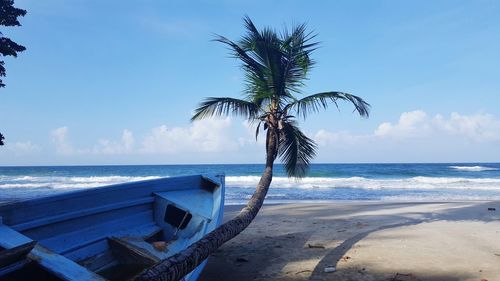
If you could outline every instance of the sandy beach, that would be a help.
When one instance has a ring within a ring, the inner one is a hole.
[[[210,259],[200,281],[226,280],[377,280],[398,281],[421,280],[445,281],[449,280],[500,281],[500,202],[405,203],[389,202],[373,202],[341,201],[329,203],[266,205],[252,224],[240,235],[220,248]],[[226,206],[225,218],[231,218],[242,206]],[[335,267],[335,271],[326,273],[325,268]]]

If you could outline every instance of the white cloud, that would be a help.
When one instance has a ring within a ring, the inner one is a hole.
[[[333,132],[323,129],[318,131],[313,138],[320,145],[317,161],[322,162],[450,162],[498,161],[500,154],[496,148],[500,141],[500,119],[490,114],[481,113],[466,115],[457,113],[453,113],[445,117],[441,114],[431,115],[421,110],[402,113],[397,121],[381,122],[371,133],[363,134],[355,134],[348,131],[340,132]]]
[[[144,138],[140,151],[146,153],[165,153],[170,154],[186,152],[212,152],[233,151],[237,149],[238,145],[237,141],[230,137],[229,131],[232,123],[230,118],[224,119],[207,119],[193,122],[190,127],[177,127],[169,128],[165,125],[160,126],[152,129],[150,134]]]
[[[40,150],[40,148],[38,145],[34,144],[30,141],[26,141],[24,142],[16,142],[11,144],[7,144],[7,148],[17,154],[22,154],[34,152]]]
[[[394,124],[387,122],[380,124],[374,132],[374,135],[380,137],[407,138],[411,138],[427,136],[430,132],[432,125],[427,114],[420,110],[415,111],[407,112],[402,113],[400,117],[398,122]]]
[[[500,121],[490,114],[477,114],[468,116],[457,113],[452,113],[449,120],[445,120],[439,114],[434,118],[434,122],[441,128],[452,135],[463,136],[468,138],[477,142],[489,142],[500,141]]]
[[[140,145],[136,145],[136,141],[133,133],[127,129],[123,130],[120,140],[101,139],[91,148],[76,148],[70,141],[68,127],[61,127],[51,131],[52,142],[54,143],[58,154],[67,155],[83,155],[87,154],[102,155],[146,154],[176,154],[194,152],[222,152],[235,151],[242,146],[237,137],[232,137],[230,132],[232,123],[230,118],[224,119],[208,119],[193,122],[189,127],[170,127],[163,125],[154,128],[140,141]]]
[[[133,134],[129,129],[125,129],[122,134],[120,141],[113,141],[105,139],[99,140],[98,145],[95,146],[92,152],[96,154],[127,154],[133,152],[133,149],[135,141]]]
[[[469,159],[474,160],[489,159],[497,159],[500,155],[494,151],[500,140],[500,119],[490,114],[480,113],[468,115],[453,113],[445,117],[439,114],[431,115],[421,110],[403,112],[397,120],[379,123],[370,133],[355,134],[348,131],[332,132],[325,129],[318,130],[315,134],[310,134],[320,146],[317,161],[329,162],[334,161],[405,161],[440,161]],[[241,126],[233,126],[231,118],[202,120],[183,127],[172,127],[164,125],[153,128],[143,136],[137,137],[128,129],[123,130],[121,137],[114,139],[99,139],[94,146],[79,147],[70,142],[68,127],[61,127],[50,132],[58,154],[74,156],[87,156],[98,160],[100,155],[128,155],[131,161],[144,161],[150,159],[160,159],[165,155],[176,155],[171,162],[215,161],[232,162],[259,161],[262,155],[262,147],[265,141],[265,134],[261,132],[258,143],[255,139],[255,127],[247,122],[237,123]],[[39,148],[29,142],[20,142],[16,144],[17,151],[29,151]],[[219,153],[220,157],[213,161],[212,153]]]
[[[70,143],[68,139],[68,128],[66,127],[61,127],[56,129],[52,130],[51,134],[53,143],[56,145],[56,149],[57,153],[67,155],[73,154],[74,152],[73,146]]]
[[[452,113],[448,119],[439,114],[431,117],[426,113],[420,110],[407,112],[401,114],[398,122],[394,124],[387,122],[380,124],[374,132],[375,136],[383,138],[389,137],[396,139],[432,138],[440,136],[453,136],[477,142],[488,142],[500,140],[500,120],[496,119],[493,115],[481,113],[470,115],[461,115],[458,113]]]

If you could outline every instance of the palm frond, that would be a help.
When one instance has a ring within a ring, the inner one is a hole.
[[[259,107],[255,104],[251,102],[239,99],[224,97],[220,98],[216,97],[209,97],[204,100],[195,110],[194,114],[190,120],[193,121],[203,119],[209,117],[213,117],[228,116],[232,115],[237,116],[241,116],[249,120],[252,120],[258,116],[259,111]]]
[[[258,136],[260,131],[260,127],[262,123],[262,121],[260,121],[257,126],[256,128],[255,137],[256,141],[258,140]]]
[[[284,122],[283,127],[280,131],[278,151],[287,173],[289,177],[293,177],[300,178],[305,176],[309,168],[310,161],[315,157],[316,145],[314,141],[301,132],[299,128],[292,122]]]
[[[238,44],[222,36],[217,35],[217,37],[213,40],[227,45],[231,51],[233,56],[243,62],[242,67],[245,72],[245,76],[247,100],[252,100],[261,107],[263,102],[263,101],[270,98],[273,92],[270,87],[269,78],[269,74],[270,72],[264,60],[255,55],[251,45],[252,41],[256,41],[256,38],[251,39],[249,35],[244,37],[245,39]],[[256,36],[259,36],[258,31]]]
[[[285,108],[286,111],[295,110],[299,116],[300,115],[304,118],[306,118],[308,114],[312,113],[317,112],[321,109],[327,109],[330,103],[334,103],[338,109],[337,101],[340,100],[347,101],[353,104],[355,108],[354,111],[357,111],[361,117],[368,117],[369,115],[370,105],[361,98],[357,96],[346,93],[340,92],[325,92],[308,96],[301,99],[295,101],[289,104]]]
[[[281,108],[290,102],[296,99],[293,94],[299,93],[307,77],[308,70],[314,65],[314,61],[310,58],[311,53],[317,48],[318,42],[312,42],[316,35],[311,32],[307,32],[305,24],[296,25],[290,33],[286,29],[280,34],[270,28],[258,29],[249,17],[245,15],[244,24],[247,32],[239,41],[234,42],[222,36],[217,36],[214,40],[222,43],[228,46],[234,57],[242,61],[242,66],[245,72],[246,100],[252,101],[262,107],[273,101]]]
[[[306,32],[306,24],[301,24],[294,27],[292,32],[288,33],[286,30],[283,34],[283,42],[282,47],[286,55],[285,58],[287,63],[284,74],[287,86],[287,90],[293,92],[300,92],[300,88],[304,85],[304,80],[306,80],[309,69],[314,65],[314,61],[310,57],[312,52],[317,49],[319,42],[310,42],[317,36],[312,32]]]
[[[216,35],[214,41],[222,43],[228,46],[231,51],[232,51],[233,57],[240,59],[244,64],[244,68],[252,72],[257,75],[259,75],[262,73],[265,66],[250,56],[247,52],[248,50],[244,49],[243,47],[221,35]]]
[[[247,31],[247,33],[240,41],[240,45],[242,49],[246,50],[248,55],[264,66],[262,76],[267,86],[267,95],[262,101],[269,98],[269,94],[275,97],[285,97],[290,93],[285,90],[288,89],[286,77],[287,60],[285,51],[283,47],[283,37],[282,39],[274,29],[266,28],[260,31],[259,32],[249,17],[245,17],[244,20]],[[248,79],[247,75],[247,81],[251,80],[254,85],[248,90],[255,90],[256,83],[255,79]]]

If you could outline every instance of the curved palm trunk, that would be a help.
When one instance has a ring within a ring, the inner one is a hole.
[[[236,217],[223,224],[186,249],[142,272],[133,280],[140,281],[146,280],[151,281],[177,281],[193,270],[199,265],[222,245],[236,236],[246,228],[254,219],[262,206],[272,180],[273,172],[273,165],[275,158],[277,149],[276,138],[272,136],[271,128],[267,133],[266,164],[265,169],[253,195],[247,204]]]

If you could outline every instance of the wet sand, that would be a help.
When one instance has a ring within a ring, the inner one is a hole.
[[[263,208],[254,222],[241,234],[221,247],[209,260],[200,281],[225,280],[374,280],[400,281],[419,280],[446,281],[451,280],[500,281],[500,202],[488,202],[416,203],[342,201],[329,203],[268,205]],[[235,215],[242,206],[226,206],[225,219]],[[324,269],[333,267],[336,271],[327,273]]]

